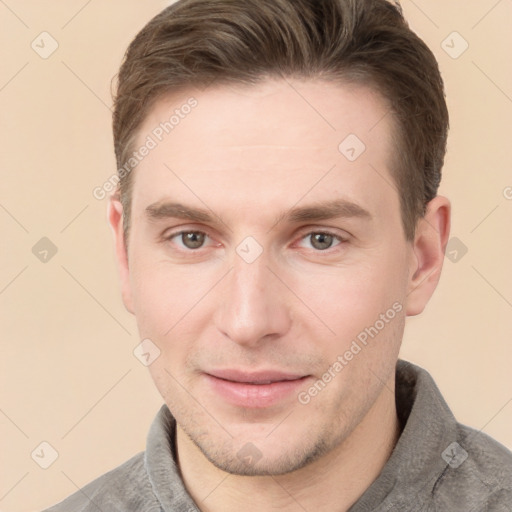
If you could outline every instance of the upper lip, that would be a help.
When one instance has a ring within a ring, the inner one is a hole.
[[[247,371],[232,369],[225,369],[223,370],[214,370],[206,372],[209,375],[217,378],[234,382],[245,383],[251,383],[258,384],[301,379],[307,375],[271,370]]]

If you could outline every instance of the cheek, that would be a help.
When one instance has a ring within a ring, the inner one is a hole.
[[[400,253],[387,255],[381,252],[378,256],[356,265],[322,271],[310,276],[307,281],[297,277],[297,283],[303,283],[296,288],[308,306],[316,315],[312,316],[303,308],[304,315],[311,319],[304,323],[309,343],[316,345],[315,350],[322,360],[321,372],[327,371],[341,355],[343,368],[336,376],[332,390],[344,388],[349,392],[352,381],[374,386],[379,383],[372,380],[373,374],[367,370],[371,367],[376,374],[386,374],[398,351],[402,337],[405,319],[403,303],[405,299],[407,270],[402,263]]]
[[[191,321],[200,312],[199,304],[211,287],[208,275],[204,272],[200,272],[197,266],[182,266],[172,265],[167,262],[157,262],[153,261],[147,264],[141,259],[134,258],[130,275],[135,313],[141,335],[158,339],[172,337],[174,331]]]
[[[380,253],[371,259],[343,267],[320,269],[313,273],[301,272],[299,268],[294,274],[291,287],[308,308],[318,316],[317,322],[321,321],[339,336],[352,335],[357,334],[357,330],[373,323],[397,301],[402,304],[406,292],[407,272],[400,255],[388,255]]]
[[[149,339],[160,349],[160,355],[148,368],[157,388],[168,404],[179,405],[180,389],[178,382],[184,385],[187,381],[187,359],[196,349],[196,341],[200,338],[198,334],[206,323],[202,318],[201,300],[210,287],[204,275],[198,277],[197,270],[187,270],[180,266],[171,266],[166,262],[153,262],[147,265],[134,257],[131,277],[134,294],[134,307],[139,333],[141,339]]]
[[[317,275],[309,284],[322,291],[314,294],[309,291],[308,304],[320,319],[312,317],[306,324],[308,342],[316,344],[315,351],[321,358],[321,367],[317,368],[317,378],[327,384],[321,394],[322,398],[314,401],[314,407],[320,416],[326,410],[331,410],[333,415],[341,415],[346,422],[360,413],[362,403],[371,404],[393,369],[401,343],[405,322],[405,310],[404,306],[405,292],[404,268],[392,261],[381,259],[379,265],[373,264],[345,269],[336,273]],[[308,287],[303,286],[301,293],[308,294]]]

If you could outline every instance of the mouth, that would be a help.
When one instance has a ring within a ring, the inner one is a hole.
[[[303,386],[305,381],[311,377],[310,375],[299,374],[270,370],[266,370],[255,372],[247,372],[239,370],[230,369],[226,370],[214,370],[203,374],[211,391],[223,401],[237,407],[252,408],[263,408],[278,404],[290,399],[298,393],[299,388]]]

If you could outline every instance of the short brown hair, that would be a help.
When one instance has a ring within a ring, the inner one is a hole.
[[[119,72],[113,119],[114,145],[118,169],[125,166],[132,152],[137,132],[155,101],[167,93],[188,87],[203,87],[211,84],[236,83],[254,84],[265,78],[276,77],[318,78],[369,84],[387,100],[395,120],[396,156],[391,171],[400,195],[402,220],[406,239],[413,239],[417,220],[425,214],[427,203],[437,194],[446,148],[448,117],[443,84],[436,59],[424,42],[411,31],[398,6],[385,0],[179,0],[154,17],[137,35],[128,48]],[[128,236],[130,215],[132,172],[120,173],[119,192],[124,209],[124,230]]]

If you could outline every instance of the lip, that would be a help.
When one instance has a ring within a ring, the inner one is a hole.
[[[298,390],[310,376],[301,374],[294,374],[280,371],[268,370],[250,372],[231,369],[227,370],[215,370],[203,374],[208,385],[215,394],[225,401],[238,407],[253,408],[263,408],[272,406],[284,401],[293,394],[297,394]]]
[[[234,382],[242,383],[261,384],[295,380],[299,379],[305,376],[304,374],[297,374],[280,371],[270,370],[262,370],[254,372],[232,369],[226,369],[222,370],[213,370],[206,373],[212,376],[221,379]]]

